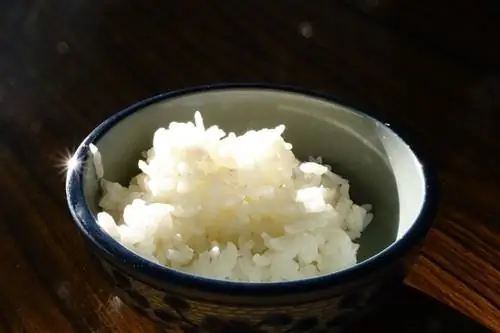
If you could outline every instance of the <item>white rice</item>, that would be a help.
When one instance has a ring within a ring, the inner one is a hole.
[[[292,152],[292,145],[283,140],[284,124],[272,129],[251,130],[238,137],[234,132],[227,134],[216,126],[205,128],[201,114],[196,112],[193,122],[182,123],[172,122],[168,128],[160,128],[154,133],[153,146],[138,163],[141,173],[132,179],[128,187],[101,179],[103,195],[98,205],[104,210],[97,215],[99,225],[115,239],[132,251],[154,262],[179,270],[213,278],[257,282],[292,280],[316,276],[341,270],[355,264],[359,245],[354,242],[371,220],[370,205],[357,205],[350,199],[348,181],[333,172],[320,158],[301,163]],[[103,177],[101,156],[95,147],[91,147],[98,177]]]

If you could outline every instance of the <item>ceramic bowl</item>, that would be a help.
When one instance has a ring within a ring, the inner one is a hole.
[[[140,102],[108,118],[88,135],[79,146],[73,158],[78,162],[68,171],[66,186],[67,201],[72,215],[87,244],[116,288],[116,292],[125,303],[173,332],[248,333],[279,332],[332,332],[350,322],[391,295],[392,287],[402,282],[434,218],[436,209],[435,182],[426,164],[413,146],[389,125],[340,102],[336,98],[294,88],[252,84],[231,84],[206,86],[166,93]],[[93,161],[88,145],[95,144],[102,154],[105,178],[127,184],[131,176],[138,173],[137,162],[142,152],[150,147],[154,131],[161,126],[167,126],[172,121],[191,121],[196,110],[200,110],[207,124],[216,124],[225,130],[240,133],[250,129],[286,125],[285,139],[292,143],[297,157],[320,156],[338,173],[350,180],[353,201],[373,204],[375,218],[364,232],[359,242],[358,264],[342,271],[319,277],[288,282],[250,283],[217,280],[189,274],[157,265],[127,250],[102,230],[95,221],[100,193],[94,167],[84,167]]]

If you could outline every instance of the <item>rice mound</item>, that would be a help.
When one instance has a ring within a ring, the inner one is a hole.
[[[371,220],[370,205],[356,205],[350,198],[348,181],[331,171],[329,166],[323,165],[321,158],[301,162],[294,156],[291,145],[283,140],[284,124],[272,129],[251,130],[239,136],[233,133],[227,134],[215,125],[205,129],[201,113],[195,112],[194,122],[181,123],[173,122],[166,128],[160,128],[154,133],[153,146],[138,163],[141,173],[133,178],[128,187],[104,179],[100,155],[96,148],[91,146],[97,173],[100,178],[103,193],[99,205],[103,211],[97,214],[98,224],[117,241],[132,251],[156,263],[182,271],[213,278],[240,281],[262,282],[292,280],[316,276],[338,271],[355,264],[359,245],[354,242]]]

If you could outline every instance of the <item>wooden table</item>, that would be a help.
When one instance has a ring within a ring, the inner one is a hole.
[[[404,0],[267,0],[237,1],[33,0],[5,0],[0,3],[0,171],[1,196],[0,249],[0,332],[155,332],[159,330],[111,296],[99,275],[95,272],[65,205],[62,161],[94,126],[110,115],[133,102],[167,90],[215,82],[258,81],[297,85],[333,94],[368,107],[413,129],[436,163],[442,185],[442,206],[437,220],[399,298],[376,315],[357,325],[352,331],[419,332],[465,332],[500,331],[500,37],[500,9],[493,0],[460,1]]]

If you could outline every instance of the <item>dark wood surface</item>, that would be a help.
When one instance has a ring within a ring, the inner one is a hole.
[[[442,203],[439,216],[399,297],[388,306],[355,327],[352,331],[421,332],[480,332],[490,330],[500,332],[500,38],[500,9],[497,1],[365,0],[140,1],[130,0],[4,0],[0,2],[0,196],[0,332],[157,332],[157,328],[140,318],[110,294],[91,264],[65,205],[61,162],[90,130],[109,115],[138,100],[171,89],[216,82],[262,81],[297,85],[336,94],[346,100],[378,110],[386,119],[393,119],[412,129],[437,165],[442,186]]]

